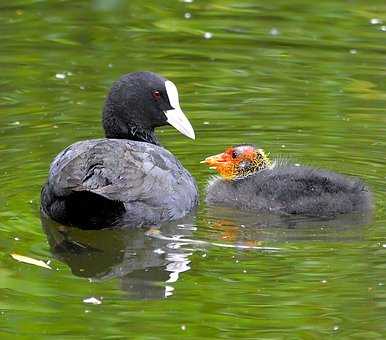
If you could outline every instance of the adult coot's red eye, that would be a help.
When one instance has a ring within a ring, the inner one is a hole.
[[[153,98],[157,101],[160,100],[161,96],[161,95],[160,91],[156,90],[155,89],[152,93]]]

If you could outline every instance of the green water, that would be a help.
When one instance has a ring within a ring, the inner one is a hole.
[[[386,337],[386,222],[385,199],[386,94],[385,90],[386,6],[385,1],[232,1],[228,0],[160,1],[56,1],[0,1],[0,186],[0,336],[5,339],[84,339],[178,339],[182,338],[317,339],[331,338],[380,339]],[[78,140],[102,136],[100,112],[107,89],[120,75],[136,70],[151,70],[167,77],[178,85],[182,107],[195,127],[197,139],[193,142],[170,128],[158,129],[162,144],[175,154],[196,178],[202,193],[210,172],[199,160],[234,143],[249,142],[265,148],[271,155],[289,158],[294,161],[359,176],[372,188],[376,202],[373,216],[346,216],[334,221],[307,220],[296,218],[290,220],[209,209],[202,202],[196,214],[181,222],[164,225],[158,230],[82,232],[44,223],[44,231],[39,216],[39,195],[51,160],[64,147]],[[50,262],[52,270],[18,262],[10,257],[11,252]],[[97,306],[83,301],[91,296],[103,302]],[[257,247],[273,247],[279,249],[263,251]]]

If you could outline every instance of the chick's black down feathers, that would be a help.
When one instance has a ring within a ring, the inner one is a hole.
[[[268,212],[290,214],[299,214],[311,216],[329,216],[343,213],[360,212],[368,211],[372,204],[371,194],[367,187],[358,179],[323,170],[302,166],[295,166],[282,164],[255,173],[245,178],[233,181],[226,181],[217,177],[208,184],[206,199],[207,203],[233,207],[260,212]]]

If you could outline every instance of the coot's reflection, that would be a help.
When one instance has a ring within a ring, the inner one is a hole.
[[[210,226],[218,232],[218,238],[228,242],[245,246],[256,246],[261,244],[266,241],[278,242],[314,240],[320,240],[334,242],[347,242],[359,240],[363,237],[363,227],[371,222],[372,217],[371,213],[361,214],[343,214],[328,218],[304,217],[306,216],[292,215],[261,214],[229,208],[221,207],[207,207],[207,218]]]
[[[191,254],[178,244],[166,239],[174,237],[190,237],[193,229],[192,222],[193,218],[190,216],[180,220],[161,225],[149,233],[149,229],[118,229],[84,230],[66,227],[42,216],[42,224],[50,246],[51,251],[55,257],[69,266],[73,274],[77,276],[90,278],[94,280],[104,280],[116,277],[120,279],[121,288],[128,293],[130,298],[139,299],[157,299],[164,298],[173,294],[173,287],[169,284],[178,280],[180,273],[190,269],[190,262],[188,258]],[[160,238],[155,237],[158,233],[168,237]]]

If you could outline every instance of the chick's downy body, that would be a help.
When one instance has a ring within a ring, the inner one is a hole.
[[[218,176],[209,181],[206,191],[206,200],[208,204],[234,207],[245,210],[253,210],[257,212],[267,212],[287,214],[298,214],[310,216],[330,216],[344,213],[363,212],[370,210],[372,205],[371,193],[360,179],[343,175],[329,171],[317,169],[311,167],[291,165],[285,162],[273,162],[273,165],[268,164],[244,177],[236,177],[231,180]],[[227,160],[223,159],[222,168]]]

